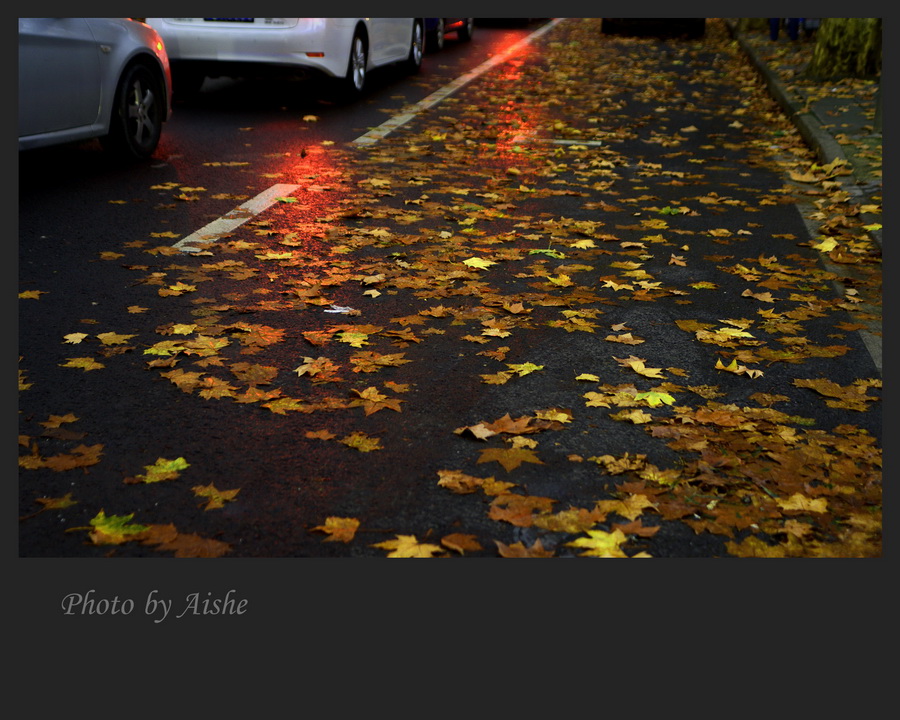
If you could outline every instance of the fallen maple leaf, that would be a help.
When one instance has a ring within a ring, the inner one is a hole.
[[[634,337],[630,332],[618,335],[607,335],[605,339],[606,341],[615,342],[632,345],[640,344],[646,341],[638,337]]]
[[[530,362],[518,364],[507,364],[508,367],[516,374],[521,377],[544,368],[544,365],[537,365]]]
[[[619,529],[609,532],[598,530],[588,530],[586,538],[579,538],[565,544],[568,546],[585,549],[581,556],[608,558],[622,558],[629,557],[621,550],[620,545],[627,541],[627,536]]]
[[[537,539],[530,548],[526,547],[521,541],[511,545],[507,545],[497,540],[494,541],[498,548],[498,552],[502,558],[550,558],[554,556],[554,551],[545,549],[540,539]]]
[[[653,421],[654,417],[640,409],[633,409],[631,410],[624,410],[609,415],[610,419],[621,421],[628,421],[637,424],[641,424]]]
[[[71,492],[65,494],[65,495],[57,498],[39,497],[34,500],[42,505],[44,510],[63,509],[75,505],[78,501],[72,499]]]
[[[498,264],[494,261],[488,260],[481,258],[473,257],[463,261],[463,264],[473,268],[480,269],[486,269],[492,266]]]
[[[60,367],[64,367],[81,368],[85,371],[100,369],[106,367],[101,363],[96,361],[92,358],[88,357],[81,357],[77,358],[69,358],[66,363],[59,364]]]
[[[156,462],[152,465],[145,466],[147,473],[144,475],[137,475],[132,478],[126,478],[125,482],[130,484],[141,483],[152,483],[166,481],[176,479],[180,476],[180,472],[190,466],[183,457],[179,457],[173,460],[168,460],[164,458],[158,458]]]
[[[62,424],[75,422],[79,419],[72,413],[68,413],[64,416],[52,415],[49,416],[47,421],[44,421],[39,424],[48,429],[60,427]]]
[[[94,544],[101,545],[111,544],[118,545],[135,539],[137,535],[146,531],[149,526],[131,523],[134,513],[126,515],[106,515],[102,508],[95,517],[90,520],[91,531],[88,535]],[[69,530],[75,530],[83,528],[72,528]]]
[[[478,464],[495,461],[501,464],[507,472],[511,471],[523,463],[544,464],[536,455],[533,451],[527,448],[487,448],[481,451],[481,455],[477,461]]]
[[[419,543],[414,535],[396,535],[395,539],[389,540],[374,544],[371,546],[390,551],[387,556],[389,558],[431,558],[437,556],[441,556],[444,552],[443,548],[437,545],[426,543]]]
[[[397,412],[401,412],[400,403],[406,402],[397,398],[391,398],[382,394],[374,387],[369,387],[361,391],[355,389],[351,390],[354,394],[358,395],[360,399],[351,402],[351,406],[363,406],[366,417],[367,416],[385,408],[391,409]]]
[[[811,499],[799,493],[795,493],[786,500],[778,499],[775,501],[783,510],[792,511],[823,513],[827,512],[827,501],[825,498]]]
[[[822,395],[833,399],[826,400],[826,404],[830,407],[849,409],[862,412],[868,409],[866,403],[876,401],[877,398],[866,395],[867,387],[862,384],[855,384],[845,387],[825,378],[817,379],[793,379],[794,386],[812,389]]]
[[[656,391],[639,392],[633,397],[638,401],[642,400],[652,407],[656,407],[662,404],[670,405],[675,402],[675,398],[668,393]]]
[[[441,538],[441,545],[462,555],[467,551],[474,552],[483,549],[481,545],[477,540],[475,535],[458,533],[452,533]]]
[[[123,344],[131,338],[135,337],[137,335],[129,334],[120,334],[112,332],[100,333],[96,336],[104,345]]]
[[[648,508],[654,508],[657,506],[646,495],[633,493],[624,500],[602,500],[597,502],[597,508],[605,513],[613,512],[621,516],[633,521]]]
[[[195,496],[208,498],[203,510],[217,509],[224,507],[225,502],[234,500],[240,489],[224,490],[219,490],[211,483],[205,486],[199,485],[191,487]]]
[[[662,368],[649,368],[645,367],[645,360],[632,355],[624,359],[613,357],[621,366],[630,368],[640,375],[655,378],[663,378]]]
[[[56,455],[45,459],[39,466],[43,466],[55,471],[64,471],[80,467],[86,467],[99,463],[101,453],[103,446],[99,444],[92,446],[80,445],[74,448],[71,453]]]
[[[324,524],[313,527],[312,530],[328,534],[324,541],[337,541],[347,543],[351,541],[359,527],[360,523],[358,519],[354,518],[331,516],[327,517]]]
[[[358,450],[361,452],[368,452],[382,449],[379,438],[369,436],[361,432],[354,432],[338,441],[347,446]]]
[[[214,558],[223,556],[232,549],[229,544],[212,539],[202,537],[196,534],[187,534],[179,533],[174,539],[157,545],[155,549],[162,551],[174,551],[175,558]]]
[[[759,293],[754,293],[748,289],[745,289],[741,294],[742,297],[752,297],[762,302],[774,303],[775,301],[772,296],[771,292]]]
[[[510,493],[497,495],[490,505],[489,518],[493,520],[504,521],[519,527],[530,527],[534,522],[536,514],[549,513],[555,500],[548,497],[520,495]]]

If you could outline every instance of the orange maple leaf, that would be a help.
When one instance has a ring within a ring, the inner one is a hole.
[[[489,517],[494,520],[501,520],[520,527],[528,527],[533,524],[535,517],[534,513],[547,513],[551,511],[552,505],[556,501],[552,498],[536,496],[526,496],[515,494],[502,494],[495,497],[490,506]]]
[[[331,516],[327,517],[324,524],[313,527],[311,530],[326,533],[328,536],[323,541],[338,541],[346,543],[351,541],[359,527],[360,523],[358,519],[354,518],[340,517]]]
[[[458,533],[443,536],[440,541],[443,546],[460,554],[464,555],[466,551],[474,552],[483,549],[481,545],[477,540],[475,535]]]
[[[522,542],[516,542],[511,545],[507,545],[499,541],[495,540],[500,556],[506,558],[551,558],[555,553],[551,550],[545,549],[540,539],[537,539],[530,548],[526,547]]]

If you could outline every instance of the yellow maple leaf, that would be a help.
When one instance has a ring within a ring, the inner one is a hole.
[[[107,332],[96,335],[96,337],[101,340],[102,344],[106,345],[123,344],[127,342],[131,338],[137,336],[133,334],[120,334],[113,332]]]
[[[790,511],[798,511],[822,513],[827,512],[827,502],[825,498],[821,498],[813,500],[799,493],[794,493],[791,497],[786,500],[777,499],[776,502],[782,509]]]
[[[655,508],[656,506],[646,495],[640,494],[631,494],[624,500],[603,500],[597,502],[596,507],[600,510],[606,513],[613,512],[621,516],[633,521],[648,508]]]
[[[664,378],[661,368],[646,368],[644,359],[639,358],[632,355],[624,359],[612,357],[624,367],[629,367],[637,373],[643,376],[655,378]]]
[[[472,257],[463,261],[463,264],[473,268],[480,269],[486,269],[498,263],[497,262],[476,257]]]
[[[621,421],[629,421],[635,424],[641,424],[650,422],[654,419],[653,416],[639,409],[634,409],[630,410],[625,410],[609,415],[610,419]]]
[[[628,556],[621,550],[620,545],[627,540],[627,536],[619,529],[612,532],[605,532],[601,530],[587,530],[588,537],[579,538],[566,544],[568,546],[585,549],[581,556],[608,558],[624,558]]]
[[[393,539],[374,544],[371,546],[390,551],[387,556],[389,558],[430,558],[441,555],[445,552],[440,546],[427,543],[419,543],[417,539],[414,535],[398,535]]]
[[[60,367],[64,367],[81,368],[85,371],[100,369],[106,367],[102,364],[89,357],[80,357],[78,358],[69,358],[66,363],[59,364]]]

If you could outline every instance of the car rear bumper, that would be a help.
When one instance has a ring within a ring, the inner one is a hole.
[[[348,50],[354,26],[350,19],[345,25],[333,22],[325,23],[320,18],[255,19],[260,20],[285,20],[288,24],[280,25],[207,20],[202,18],[147,18],[162,36],[174,71],[189,64],[197,68],[202,66],[210,76],[265,72],[265,66],[275,69],[292,69],[299,72],[314,71],[337,77],[345,75],[349,57]]]

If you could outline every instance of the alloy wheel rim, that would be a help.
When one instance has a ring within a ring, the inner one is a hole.
[[[357,37],[354,42],[353,51],[351,55],[352,73],[352,81],[354,86],[357,90],[361,90],[364,84],[366,70],[365,51],[364,45],[362,39]]]
[[[128,106],[128,120],[132,129],[133,138],[139,144],[144,144],[148,138],[153,136],[156,126],[154,119],[155,101],[155,95],[150,87],[144,89],[141,82],[138,80],[133,83],[131,94],[131,100]]]

